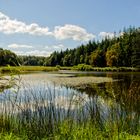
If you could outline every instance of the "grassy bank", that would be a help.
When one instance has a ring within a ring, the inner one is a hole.
[[[139,122],[140,118],[139,114],[132,112],[134,111],[126,110],[123,107],[119,108],[115,102],[109,103],[109,105],[106,109],[106,112],[101,106],[102,102],[99,102],[98,98],[94,98],[73,93],[71,97],[65,96],[59,97],[56,95],[60,95],[55,88],[51,90],[49,86],[47,91],[45,86],[44,89],[39,89],[35,91],[31,89],[23,89],[23,95],[26,95],[21,97],[18,91],[13,91],[6,93],[8,97],[8,103],[6,99],[1,103],[0,116],[0,139],[6,139],[14,140],[18,139],[31,140],[66,140],[85,140],[104,139],[115,140],[132,139],[136,140],[140,139],[140,127]],[[12,96],[9,95],[12,94]]]
[[[139,68],[127,67],[93,67],[90,65],[80,64],[76,66],[71,67],[73,68],[72,69],[80,71],[100,71],[107,72],[105,71],[119,72],[133,72],[140,71],[140,69]]]
[[[104,122],[98,117],[102,117],[100,116],[96,116],[100,114],[91,114],[95,116],[88,116],[89,118],[84,117],[84,120],[80,119],[76,121],[74,119],[71,112],[67,113],[67,118],[66,116],[64,120],[58,119],[60,120],[56,120],[57,117],[60,112],[54,112],[55,110],[56,109],[51,106],[49,111],[44,117],[44,114],[38,114],[34,112],[33,116],[31,118],[29,110],[21,117],[23,118],[16,118],[13,116],[2,116],[0,120],[0,139],[6,139],[4,140],[11,139],[19,139],[30,140],[28,139],[35,140],[39,140],[41,139],[46,140],[50,139],[50,140],[54,139],[55,140],[64,140],[68,139],[73,140],[91,140],[98,139],[119,140],[125,140],[123,139],[130,140],[128,139],[139,140],[140,138],[140,131],[137,130],[140,129],[136,124],[133,125],[137,126],[137,127],[131,126],[131,122],[128,118],[128,120],[114,120],[114,121],[110,118],[111,119]],[[44,112],[46,110],[40,110],[40,112]],[[89,112],[92,113],[94,112]],[[83,117],[78,117],[81,118]]]
[[[10,66],[6,67],[0,67],[0,73],[2,74],[9,73],[13,73],[17,74],[17,73],[19,74],[24,73],[35,72],[40,71],[44,71],[48,72],[62,70],[69,70],[84,71],[100,71],[105,72],[109,71],[114,72],[135,72],[140,71],[140,69],[139,68],[127,67],[93,67],[89,65],[81,64],[79,64],[79,65],[71,67],[64,67],[58,66],[54,67],[48,66],[24,66],[10,67],[12,66],[8,67]]]
[[[105,72],[109,71],[114,72],[136,72],[140,71],[140,68],[128,67],[94,67],[90,65],[82,64],[78,64],[80,65],[68,67],[64,66],[55,66],[60,70],[69,70],[84,71],[98,71]]]
[[[52,67],[38,66],[19,66],[15,67],[9,66],[11,67],[7,66],[9,67],[0,67],[0,72],[1,74],[10,73],[20,74],[23,73],[35,72],[40,71],[44,71],[48,72],[52,71],[56,71],[60,70],[56,67]]]
[[[92,122],[87,122],[86,124],[82,125],[78,125],[72,122],[72,124],[70,125],[71,122],[67,121],[65,121],[63,122],[57,126],[57,130],[56,130],[50,134],[47,134],[47,132],[46,132],[46,136],[43,135],[43,131],[42,134],[39,134],[43,136],[32,136],[35,135],[30,131],[31,132],[26,132],[28,131],[25,127],[20,134],[16,134],[13,132],[4,132],[0,134],[0,139],[5,140],[30,140],[28,139],[37,140],[41,140],[39,139],[46,140],[83,140],[98,140],[96,139],[105,140],[103,139],[110,140],[125,140],[123,139],[130,140],[139,140],[140,138],[140,136],[138,135],[129,134],[128,132],[118,132],[117,127],[114,131],[114,128],[110,129],[106,128],[106,130],[102,131],[96,126],[92,124],[90,123]],[[36,128],[36,131],[38,131],[38,128]],[[39,133],[34,134],[36,135]]]

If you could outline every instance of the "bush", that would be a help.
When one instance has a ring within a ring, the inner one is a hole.
[[[9,67],[4,67],[0,69],[0,71],[2,74],[6,73],[19,74],[20,72],[20,70],[15,67],[11,67],[7,66]]]
[[[79,64],[79,65],[73,67],[73,69],[75,69],[81,71],[92,71],[93,69],[94,68],[90,65],[83,64]]]

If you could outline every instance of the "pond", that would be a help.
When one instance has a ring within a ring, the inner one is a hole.
[[[117,73],[118,72],[88,72],[66,71],[60,71],[53,73],[41,72],[16,76],[17,80],[15,86],[9,89],[5,89],[0,95],[0,113],[7,112],[14,113],[14,114],[26,112],[26,111],[33,112],[39,112],[40,108],[46,109],[49,105],[55,106],[55,111],[60,110],[65,114],[70,110],[74,112],[82,108],[83,111],[86,115],[90,113],[89,108],[92,109],[92,113],[94,112],[93,116],[98,114],[101,118],[106,118],[113,114],[118,114],[112,119],[129,116],[130,120],[133,121],[137,119],[139,124],[140,108],[140,73],[138,72],[133,73],[133,72],[126,73],[121,72]]]

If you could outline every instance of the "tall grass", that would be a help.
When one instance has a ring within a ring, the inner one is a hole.
[[[10,66],[0,67],[0,74],[19,74],[23,73],[38,72],[42,71],[49,72],[63,70],[69,70],[84,71],[100,71],[105,72],[109,71],[114,72],[139,72],[140,70],[139,68],[127,67],[93,67],[90,65],[83,64],[79,64],[79,65],[71,67],[64,67],[57,65],[56,67],[46,66],[19,66],[13,67],[15,66]]]
[[[100,71],[107,72],[105,71],[119,72],[133,72],[140,71],[140,69],[139,68],[127,67],[94,67],[90,65],[82,64],[78,64],[80,65],[74,66],[70,69],[81,71]]]
[[[108,139],[112,140],[121,139],[140,139],[140,115],[132,111],[128,111],[122,106],[121,106],[113,99],[111,103],[103,102],[101,97],[96,95],[93,97],[80,94],[73,93],[69,96],[65,93],[61,93],[56,90],[55,84],[52,90],[49,86],[40,87],[36,90],[29,88],[24,87],[21,91],[18,87],[17,90],[8,90],[1,94],[0,109],[0,139],[29,139],[34,140],[41,139],[67,140],[65,139],[76,140],[80,140],[87,139],[85,140],[104,139]]]
[[[40,71],[44,71],[48,72],[52,71],[56,71],[60,70],[56,67],[52,67],[38,66],[18,66],[14,67],[12,66],[8,66],[6,67],[0,67],[0,73],[3,74],[7,73],[5,74],[10,73],[15,74],[24,73],[35,72]]]

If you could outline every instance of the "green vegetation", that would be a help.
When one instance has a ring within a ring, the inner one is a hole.
[[[38,66],[20,66],[16,67],[12,66],[14,67],[9,66],[7,67],[0,67],[0,73],[2,74],[6,74],[10,73],[15,74],[27,73],[31,72],[46,71],[47,72],[52,71],[56,71],[60,70],[56,67],[52,67]]]
[[[79,80],[75,80],[76,83],[78,81],[83,88],[75,87],[75,89],[79,90],[83,90],[84,94],[71,93],[70,96],[62,93],[62,90],[58,92],[57,88],[55,88],[56,82],[53,89],[44,86],[35,90],[31,87],[27,89],[25,86],[22,90],[22,94],[16,86],[18,86],[17,82],[14,83],[15,89],[8,92],[0,93],[4,95],[0,103],[0,139],[4,140],[38,140],[46,140],[50,139],[59,140],[63,140],[67,139],[74,140],[91,140],[98,139],[121,140],[125,139],[127,140],[131,139],[138,140],[140,139],[140,112],[139,108],[140,102],[140,84],[139,80],[131,81],[126,78],[122,81],[111,82],[105,83],[98,83],[103,86],[100,88],[96,84],[91,84],[92,90],[89,89],[90,87],[85,88]],[[59,81],[67,82],[65,77],[62,79],[57,77]],[[127,80],[127,89],[124,80]],[[13,82],[14,76],[10,80]],[[74,81],[70,81],[75,85]],[[91,80],[89,76],[89,82]],[[21,96],[19,95],[24,94]],[[86,82],[85,78],[84,80]]]
[[[139,68],[127,67],[92,67],[91,65],[79,64],[79,65],[71,67],[55,66],[57,67],[45,66],[17,66],[19,67],[15,66],[10,66],[0,67],[0,72],[1,76],[3,74],[20,74],[24,73],[37,72],[42,72],[40,71],[49,72],[63,70],[67,70],[82,71],[100,71],[107,72],[105,71],[120,72],[135,72],[140,71],[140,69]]]
[[[76,77],[72,79],[71,77],[64,78],[57,77],[59,83],[68,85],[69,87],[72,82],[74,88],[84,92],[84,95],[71,93],[72,97],[66,96],[60,96],[64,93],[58,93],[54,86],[53,90],[49,87],[45,87],[37,88],[37,90],[31,89],[22,89],[23,94],[19,92],[19,85],[16,84],[14,76],[10,78],[4,79],[0,78],[4,83],[0,83],[0,93],[6,88],[14,86],[14,90],[9,90],[9,92],[1,93],[2,97],[0,101],[0,139],[11,140],[18,140],[22,139],[26,140],[30,139],[35,140],[46,139],[63,140],[67,139],[72,140],[82,140],[107,139],[111,140],[124,139],[132,139],[136,140],[140,139],[140,112],[139,108],[140,100],[140,88],[139,79],[132,82],[126,78],[128,87],[124,86],[125,81],[121,81],[121,84],[115,83],[111,83],[108,77],[108,83],[103,84],[99,82],[102,86],[101,88],[91,83],[94,80],[98,81],[97,79],[86,77],[87,81],[82,77]],[[130,28],[123,31],[123,35],[117,36],[111,39],[107,38],[99,42],[91,41],[87,45],[82,45],[75,49],[52,53],[50,57],[18,56],[10,51],[6,50],[0,49],[0,74],[16,74],[40,71],[76,70],[83,71],[116,71],[114,72],[123,71],[139,71],[140,65],[140,28]],[[6,80],[9,84],[4,84]],[[87,84],[91,86],[83,86]],[[86,92],[88,96],[84,96]],[[90,89],[90,88],[92,88],[92,93]]]
[[[102,111],[101,106],[102,102],[98,102],[97,98],[93,102],[93,98],[87,97],[86,98],[82,96],[73,94],[71,98],[65,102],[64,107],[62,107],[63,101],[62,96],[56,105],[56,101],[57,97],[54,88],[53,91],[49,90],[45,95],[46,90],[38,90],[38,94],[34,93],[32,90],[28,91],[25,88],[25,92],[28,92],[23,103],[23,96],[21,101],[16,100],[18,96],[18,92],[16,92],[14,100],[10,99],[11,103],[5,109],[1,109],[0,122],[0,139],[6,139],[4,140],[11,139],[22,139],[26,140],[30,139],[35,140],[40,139],[45,140],[49,139],[62,140],[68,139],[73,140],[80,140],[107,139],[111,140],[124,139],[132,139],[136,140],[140,139],[140,128],[139,121],[140,117],[139,114],[130,111],[126,112],[125,111],[124,107],[118,108],[115,101],[108,104],[108,116],[104,115],[104,108]],[[50,101],[45,100],[46,95],[51,96]],[[86,104],[85,109],[82,105],[83,101]],[[28,95],[29,93],[32,97],[30,98]],[[4,105],[6,104],[6,100],[3,104]],[[32,98],[32,101],[29,100]],[[38,97],[37,95],[41,95]],[[16,113],[14,112],[16,109]],[[88,100],[85,99],[88,98]]]
[[[16,54],[15,54],[12,52],[8,50],[4,50],[0,48],[0,66],[7,66],[5,65],[18,66],[19,64],[19,59]]]
[[[122,34],[111,39],[109,38],[105,38],[104,40],[100,41],[89,41],[89,43],[85,45],[82,45],[77,48],[69,50],[67,49],[66,51],[56,52],[52,53],[50,57],[48,58],[44,64],[47,65],[54,66],[58,65],[63,66],[72,66],[80,64],[84,64],[93,66],[94,67],[140,67],[140,45],[139,47],[140,41],[140,28],[127,28],[129,29],[123,31],[123,34]]]
[[[124,139],[128,140],[132,139],[133,140],[139,140],[140,138],[140,136],[138,135],[128,134],[130,133],[124,132],[118,132],[117,128],[115,125],[113,129],[107,128],[105,128],[104,132],[102,131],[91,123],[90,121],[82,125],[78,125],[75,123],[71,121],[65,121],[63,122],[57,126],[57,130],[53,132],[47,136],[47,132],[45,137],[44,135],[40,136],[37,134],[39,133],[36,133],[32,134],[32,130],[28,130],[31,132],[27,132],[27,131],[24,127],[20,134],[16,134],[11,132],[8,133],[4,132],[0,134],[0,139],[5,140],[27,140],[31,139],[34,140],[39,139],[46,140],[50,139],[49,140],[53,139],[56,140],[64,140],[68,139],[73,140],[89,140],[100,139],[117,140],[124,140]],[[38,125],[37,127],[39,127]],[[71,123],[73,124],[70,124]]]
[[[50,57],[46,57],[26,56],[17,56],[12,52],[8,50],[6,50],[0,49],[0,66],[7,66],[5,65],[18,66],[20,65],[25,66],[57,66],[58,69],[71,69],[71,67],[76,66],[78,70],[95,70],[99,69],[95,67],[101,67],[105,68],[103,70],[108,69],[104,67],[113,67],[113,71],[115,66],[116,67],[122,67],[118,69],[120,70],[121,69],[125,69],[124,67],[129,67],[140,68],[140,45],[139,47],[140,41],[140,28],[131,28],[131,27],[126,30],[126,29],[122,32],[120,32],[120,35],[113,38],[108,38],[108,37],[100,41],[89,41],[89,43],[82,45],[77,48],[63,51],[59,52],[55,52],[50,55]],[[108,68],[110,71],[112,69]]]
[[[26,66],[46,66],[45,63],[47,60],[47,58],[45,57],[41,57],[37,56],[39,57],[35,56],[18,56],[19,60],[20,60],[20,64]]]
[[[134,71],[132,72],[140,71],[140,69],[139,68],[127,67],[94,67],[90,65],[80,64],[76,66],[74,66],[70,69],[82,71],[106,71],[121,72],[125,72],[130,71],[128,72]]]

